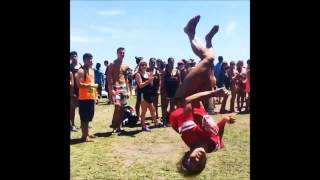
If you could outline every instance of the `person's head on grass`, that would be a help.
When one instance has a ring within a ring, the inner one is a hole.
[[[182,172],[186,175],[196,175],[200,173],[204,170],[207,161],[206,152],[204,148],[200,146],[192,149],[184,154],[181,161],[181,168]]]

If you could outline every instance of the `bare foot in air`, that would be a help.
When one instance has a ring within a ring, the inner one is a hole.
[[[200,15],[198,15],[194,17],[190,20],[189,21],[186,26],[185,25],[184,31],[188,36],[190,39],[194,39],[195,34],[195,30],[198,23],[200,19]]]
[[[207,48],[211,48],[212,46],[212,39],[214,35],[218,32],[219,28],[219,27],[218,25],[214,25],[212,29],[210,31],[205,37],[206,45]]]

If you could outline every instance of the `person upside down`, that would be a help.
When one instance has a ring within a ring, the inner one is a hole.
[[[224,143],[222,139],[225,123],[231,124],[235,122],[235,118],[229,116],[223,117],[217,124],[206,111],[201,101],[202,101],[211,97],[228,95],[228,91],[224,88],[214,90],[199,92],[199,90],[208,89],[212,89],[210,81],[210,73],[212,70],[212,66],[214,58],[211,41],[214,35],[218,32],[219,26],[215,25],[205,37],[206,42],[206,46],[202,45],[195,37],[195,29],[200,19],[199,14],[190,20],[184,29],[184,32],[188,35],[193,52],[201,59],[201,62],[194,68],[190,71],[181,85],[176,92],[174,99],[177,105],[177,109],[172,112],[169,119],[171,126],[176,132],[180,134],[182,139],[190,149],[189,151],[184,154],[181,163],[182,170],[188,174],[199,174],[205,167],[207,159],[206,154],[216,151],[224,147]]]

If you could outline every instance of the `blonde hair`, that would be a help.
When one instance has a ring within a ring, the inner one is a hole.
[[[142,71],[141,70],[141,64],[146,64],[146,66],[148,66],[146,62],[142,59],[139,63],[138,72]]]

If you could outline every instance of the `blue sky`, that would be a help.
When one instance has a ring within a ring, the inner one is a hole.
[[[82,63],[82,55],[87,52],[92,53],[94,64],[98,62],[103,63],[106,58],[110,62],[116,59],[116,49],[121,46],[126,48],[125,63],[131,67],[135,67],[135,56],[143,56],[147,61],[151,57],[160,58],[167,61],[168,57],[173,57],[176,63],[183,58],[187,59],[192,58],[198,62],[199,60],[192,52],[188,39],[183,29],[189,19],[199,14],[201,18],[196,30],[196,35],[199,39],[203,40],[206,33],[215,25],[220,25],[219,31],[213,39],[213,45],[216,56],[223,56],[225,61],[236,60],[246,60],[250,58],[250,2],[245,0],[229,1],[121,1],[76,1],[74,0],[70,2],[71,13],[70,26],[70,50],[74,50],[78,52],[80,62]]]

